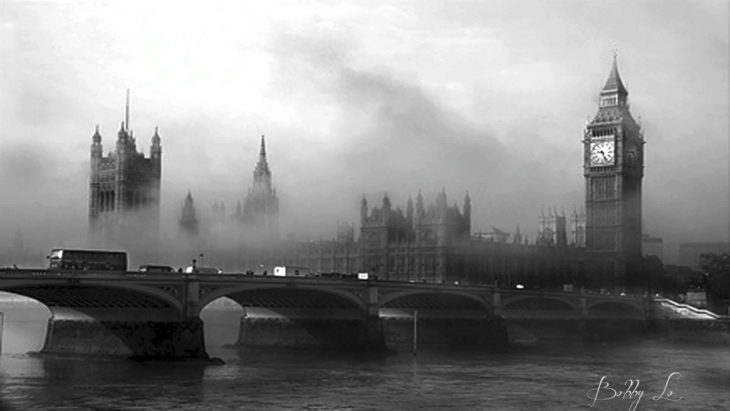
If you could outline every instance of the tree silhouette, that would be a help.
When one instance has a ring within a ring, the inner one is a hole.
[[[714,302],[717,303],[722,299],[730,299],[730,253],[703,253],[700,257],[700,265],[706,276],[707,282],[708,293]]]

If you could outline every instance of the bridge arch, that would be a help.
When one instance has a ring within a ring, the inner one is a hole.
[[[222,297],[227,297],[242,307],[243,315],[240,320],[238,338],[235,344],[242,346],[285,346],[308,347],[335,347],[339,349],[348,349],[378,346],[377,329],[369,326],[368,312],[362,296],[367,295],[364,289],[356,289],[350,286],[341,288],[327,284],[304,285],[281,281],[258,284],[247,284],[217,288],[210,291],[203,289],[201,298],[195,311],[200,312],[214,301]]]
[[[489,303],[479,296],[475,294],[461,291],[451,290],[438,291],[428,290],[408,290],[389,293],[382,297],[379,302],[380,308],[401,308],[422,307],[426,308],[430,304],[438,307],[458,309],[460,308],[473,309],[482,309],[491,315],[493,312],[493,308]]]
[[[184,318],[181,299],[184,285],[167,281],[142,285],[130,282],[128,277],[103,279],[69,276],[65,278],[55,278],[12,279],[3,280],[0,290],[29,297],[39,302],[49,309],[52,315],[48,322],[45,341],[41,352],[80,355],[106,355],[145,358],[208,358],[202,334],[202,322],[198,319]]]
[[[415,337],[421,345],[436,347],[469,347],[480,348],[505,346],[506,342],[506,332],[504,320],[500,316],[496,316],[490,300],[491,292],[483,292],[476,290],[462,290],[454,288],[440,289],[418,287],[410,290],[396,289],[379,297],[379,316],[383,325],[386,343],[390,347],[398,349],[409,349]]]
[[[165,317],[175,321],[182,318],[182,303],[179,296],[174,295],[176,291],[128,283],[112,283],[97,281],[86,281],[74,283],[63,280],[50,280],[46,282],[16,280],[3,282],[0,290],[31,298],[46,306],[55,315],[60,314],[66,316],[72,315],[70,309],[86,315],[91,319],[103,320],[107,316],[112,315],[111,310],[129,309],[142,312],[148,309],[165,310]],[[120,311],[118,315],[124,317],[124,312]]]
[[[235,301],[245,309],[247,303],[251,303],[250,307],[260,306],[265,307],[277,307],[282,308],[295,307],[299,304],[304,307],[333,306],[354,309],[365,313],[366,306],[363,298],[344,289],[327,286],[292,286],[288,283],[283,285],[261,284],[249,284],[215,289],[204,294],[197,304],[195,315],[199,315],[204,308],[214,301],[222,297],[226,297]]]
[[[524,296],[508,297],[503,299],[502,306],[502,310],[530,310],[537,311],[541,310],[556,311],[564,311],[577,312],[579,309],[577,302],[574,302],[560,298],[550,296],[532,295],[526,295]]]

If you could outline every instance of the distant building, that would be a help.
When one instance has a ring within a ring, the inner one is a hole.
[[[571,236],[569,244],[576,247],[586,247],[586,240],[585,236],[586,228],[586,217],[584,212],[579,213],[575,210],[571,216]]]
[[[337,241],[343,243],[354,243],[355,239],[354,228],[353,224],[349,223],[339,223],[338,221],[337,228]]]
[[[15,233],[13,240],[12,246],[9,251],[11,255],[12,254],[22,256],[26,256],[27,252],[23,235],[22,231],[19,226]]]
[[[37,267],[39,263],[45,261],[41,253],[31,251],[32,248],[27,246],[21,229],[19,226],[16,230],[9,247],[7,248],[0,248],[0,267],[4,266],[25,268],[30,267]],[[7,241],[3,241],[4,245],[8,243]]]
[[[655,256],[662,260],[664,259],[663,252],[663,239],[659,237],[654,237],[647,234],[642,235],[642,256]]]
[[[566,246],[567,244],[566,218],[564,214],[558,214],[557,210],[553,211],[549,211],[547,215],[542,211],[539,217],[539,229],[536,243],[540,245],[554,245],[562,247]]]
[[[511,234],[500,229],[494,226],[491,226],[491,230],[484,232],[477,232],[472,234],[472,237],[477,239],[490,241],[503,243],[507,242]],[[517,227],[517,233],[515,234],[513,243],[519,243],[521,242],[516,240],[522,236],[519,233],[519,227]]]
[[[149,158],[137,150],[137,143],[129,124],[129,93],[128,91],[125,118],[117,134],[115,149],[104,157],[103,152],[102,139],[98,125],[92,137],[90,164],[89,202],[89,220],[91,241],[98,246],[109,247],[124,247],[135,252],[146,252],[158,242],[161,170],[161,140],[156,127],[152,137]]]
[[[279,230],[279,200],[277,196],[276,191],[272,184],[272,174],[268,164],[264,137],[262,134],[259,157],[253,173],[253,186],[249,190],[242,207],[238,206],[234,217],[243,227],[245,231],[258,236],[263,236],[270,240],[277,239]]]
[[[730,252],[730,243],[726,242],[693,242],[691,243],[680,243],[679,250],[680,265],[684,265],[696,269],[700,269],[700,256],[704,253],[726,253]]]
[[[193,199],[191,194],[189,191],[184,201],[179,222],[181,232],[186,235],[194,237],[199,235],[198,221]]]
[[[523,238],[523,237],[520,231],[520,227],[517,223],[515,232],[513,236],[513,243],[516,244],[522,244],[524,240],[526,243],[527,239],[528,238]]]
[[[438,194],[434,203],[425,207],[420,191],[417,197],[415,207],[409,198],[405,215],[400,208],[393,210],[388,195],[384,196],[381,207],[368,210],[367,200],[363,198],[361,205],[361,231],[358,243],[361,257],[360,267],[362,271],[372,272],[386,278],[411,278],[417,280],[441,280],[447,276],[447,272],[451,270],[452,259],[447,251],[456,244],[470,239],[470,197],[466,195],[462,211],[456,205],[448,206],[445,190]]]

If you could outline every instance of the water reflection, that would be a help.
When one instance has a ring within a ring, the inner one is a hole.
[[[360,355],[352,353],[299,350],[212,347],[212,354],[225,359],[225,365],[207,366],[199,364],[95,359],[37,358],[21,355],[4,355],[0,361],[2,386],[0,393],[5,409],[44,409],[48,408],[95,409],[309,409],[496,409],[513,408],[572,409],[589,407],[587,393],[604,375],[619,386],[628,378],[638,379],[646,392],[641,409],[662,408],[671,404],[649,403],[648,395],[658,395],[670,372],[682,372],[681,378],[676,381],[676,392],[683,397],[680,409],[729,409],[730,402],[725,392],[730,375],[728,347],[672,345],[655,342],[642,342],[634,345],[569,347],[535,350],[514,350],[508,353],[424,351],[415,356],[408,353],[392,355]],[[628,409],[628,403],[605,403],[598,409]]]
[[[670,344],[654,341],[641,341],[630,344],[590,345],[514,348],[507,353],[493,354],[477,351],[458,351],[421,350],[418,354],[372,355],[330,351],[223,347],[237,339],[239,315],[235,313],[227,317],[215,315],[205,327],[209,354],[223,359],[226,364],[217,366],[163,362],[137,362],[96,358],[38,358],[6,351],[0,359],[0,409],[153,409],[157,410],[232,409],[417,409],[428,410],[461,409],[587,409],[590,404],[586,394],[604,376],[620,386],[628,378],[638,379],[646,395],[637,409],[730,409],[730,400],[726,393],[730,380],[730,347]],[[681,372],[675,391],[685,398],[677,404],[652,403],[647,396],[659,394],[668,374]],[[33,325],[13,326],[15,338],[35,337],[39,346],[43,341],[45,322],[42,318]],[[598,409],[628,409],[628,403],[604,402]]]

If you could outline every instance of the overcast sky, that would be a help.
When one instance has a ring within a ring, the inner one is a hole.
[[[231,213],[250,185],[261,133],[266,134],[270,165],[280,198],[283,229],[304,236],[333,236],[337,221],[356,221],[363,193],[376,206],[386,191],[397,206],[422,190],[428,203],[444,187],[451,201],[461,204],[467,190],[472,198],[474,231],[487,230],[492,225],[511,232],[519,222],[522,231],[534,237],[540,208],[570,211],[583,208],[582,131],[597,109],[597,96],[609,73],[614,49],[618,51],[619,71],[629,90],[632,114],[643,123],[647,144],[644,186],[644,230],[665,239],[669,255],[681,241],[728,241],[728,6],[726,1],[432,1],[230,2],[28,1],[0,0],[0,248],[22,227],[28,244],[44,246],[85,236],[88,210],[89,147],[95,124],[100,126],[105,153],[112,149],[124,112],[125,89],[132,89],[131,124],[139,145],[147,154],[155,125],[159,126],[163,149],[163,208],[167,227],[174,223],[188,188],[204,218],[215,201],[224,201]]]

